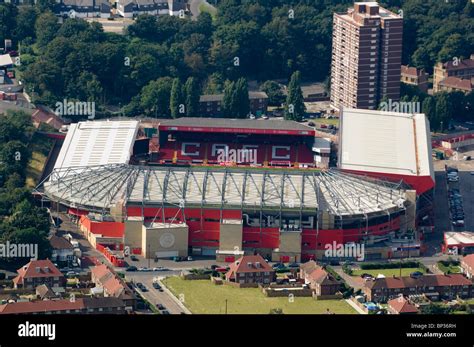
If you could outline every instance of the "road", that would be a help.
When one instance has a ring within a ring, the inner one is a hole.
[[[172,314],[183,314],[181,313],[192,314],[189,310],[179,303],[178,299],[165,287],[161,281],[162,278],[175,275],[179,275],[179,271],[156,272],[126,272],[126,279],[136,283],[141,282],[147,287],[148,291],[146,292],[141,292],[140,289],[137,289],[145,299],[154,305],[161,304]],[[165,291],[161,292],[152,286],[154,280],[158,280],[158,281]]]

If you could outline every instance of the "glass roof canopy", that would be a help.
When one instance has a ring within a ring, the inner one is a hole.
[[[73,167],[65,169],[54,169],[48,177],[37,187],[37,191],[42,192],[49,199],[71,207],[100,211],[108,210],[119,202],[130,205],[191,207],[231,209],[290,210],[297,212],[308,211],[326,211],[335,215],[365,215],[395,209],[403,210],[403,204],[405,200],[405,188],[402,182],[395,183],[351,174],[334,169],[320,171],[268,169],[217,168],[193,167],[189,168],[137,166],[125,164],[111,164],[99,166]]]

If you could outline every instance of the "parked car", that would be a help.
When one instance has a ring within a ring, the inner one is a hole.
[[[415,271],[415,272],[410,273],[410,277],[415,278],[415,279],[420,277],[423,276],[423,273],[419,271]]]
[[[161,285],[160,287],[159,283],[155,282],[153,284],[153,288],[157,289],[161,289]]]
[[[288,267],[291,268],[299,268],[300,265],[298,263],[294,262],[294,263],[289,264]]]
[[[162,313],[161,314],[165,315],[169,315],[171,313],[169,311],[165,310],[164,310],[160,312]]]
[[[135,255],[131,255],[130,258],[132,261],[138,261],[138,259]]]
[[[128,272],[133,272],[137,271],[137,267],[133,266],[129,266],[126,270]]]
[[[162,304],[158,303],[157,305],[156,303],[156,307],[161,311],[162,310],[166,310],[166,309]]]

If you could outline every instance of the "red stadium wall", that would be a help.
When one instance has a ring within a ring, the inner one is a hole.
[[[124,223],[116,222],[98,221],[94,221],[88,218],[87,216],[83,215],[80,219],[80,224],[88,231],[94,234],[100,234],[106,237],[124,237]]]
[[[343,171],[360,175],[363,175],[371,177],[378,178],[382,177],[387,179],[391,181],[398,181],[402,180],[409,185],[415,189],[418,195],[420,195],[426,192],[434,187],[435,183],[431,176],[418,176],[402,175],[392,174],[377,172],[370,172],[351,170],[343,170]]]

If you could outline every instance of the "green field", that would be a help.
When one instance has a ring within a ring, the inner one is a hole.
[[[369,274],[375,277],[380,274],[387,276],[385,277],[399,276],[400,274],[400,269],[396,268],[398,269],[382,269],[360,270],[353,270],[352,275],[353,276],[359,276],[365,273]],[[402,268],[401,271],[402,276],[408,276],[413,272],[418,271],[425,274],[425,270],[421,268]]]
[[[279,298],[268,298],[257,288],[236,288],[225,285],[214,285],[208,280],[184,280],[178,277],[168,277],[163,282],[178,298],[183,297],[185,306],[193,313],[198,314],[225,314],[226,298],[227,300],[227,313],[232,314],[268,314],[270,310],[278,308],[282,309],[284,314],[325,314],[327,309],[336,314],[356,314],[355,310],[343,300],[326,300],[318,301],[310,297],[301,298],[295,297],[293,302],[289,302],[289,299],[285,297]]]

